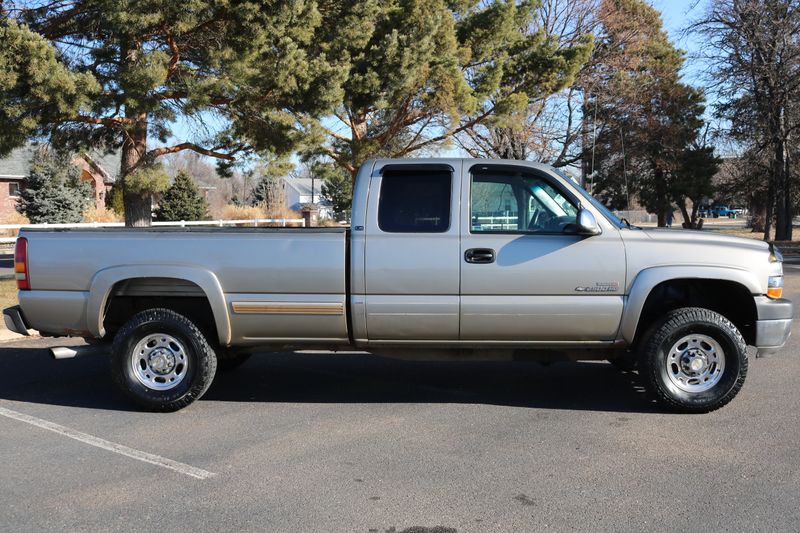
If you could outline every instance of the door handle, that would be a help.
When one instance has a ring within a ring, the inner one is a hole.
[[[464,255],[466,262],[478,264],[489,264],[495,262],[495,253],[494,249],[484,248],[467,249]]]

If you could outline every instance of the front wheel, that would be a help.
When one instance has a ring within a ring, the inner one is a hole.
[[[207,391],[215,375],[217,364],[217,357],[203,334],[191,320],[171,310],[165,309],[149,309],[136,314],[117,333],[112,344],[112,375],[118,388],[133,401],[146,409],[154,411],[175,411],[192,403]]]
[[[648,390],[665,406],[684,412],[702,413],[716,410],[731,401],[743,386],[748,368],[745,341],[736,327],[722,315],[704,308],[681,308],[669,313],[651,328],[644,341],[639,363],[640,374]]]

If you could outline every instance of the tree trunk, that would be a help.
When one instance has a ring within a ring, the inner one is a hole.
[[[137,124],[130,129],[122,146],[121,169],[121,174],[126,227],[146,227],[151,225],[152,217],[152,195],[148,193],[143,194],[137,191],[128,190],[127,176],[136,169],[146,152],[147,135],[146,130],[146,117],[141,114],[130,114],[137,118]]]
[[[581,128],[581,174],[580,183],[581,187],[588,191],[587,185],[590,168],[590,156],[589,133],[589,127],[588,116],[589,110],[586,101],[588,95],[584,92],[584,100],[582,105]]]
[[[764,240],[769,241],[771,236],[772,222],[774,211],[775,200],[774,183],[774,177],[771,177],[769,186],[765,211],[764,224]]]
[[[750,214],[750,221],[753,233],[764,233],[766,220],[766,206],[763,199],[763,194],[759,193],[757,197],[752,198],[749,204]]]
[[[793,199],[792,180],[789,167],[789,159],[786,155],[786,151],[784,151],[785,158],[783,164],[783,177],[785,181],[784,192],[784,212],[785,216],[784,227],[784,240],[788,241],[792,241],[794,212],[793,203]]]
[[[684,222],[682,226],[687,229],[693,228],[693,216],[689,214],[686,205],[686,199],[681,199],[678,203],[679,208],[681,212]]]
[[[139,191],[130,190],[128,181],[128,177],[139,165],[147,150],[147,114],[127,107],[125,111],[126,118],[134,121],[132,126],[126,130],[121,152],[121,167],[120,178],[122,182],[123,199],[125,214],[125,227],[147,227],[151,225],[152,219],[152,196],[149,192],[144,194]],[[120,54],[124,69],[137,60],[140,45],[129,43],[121,47]]]
[[[785,174],[785,146],[783,140],[776,137],[773,141],[775,145],[774,148],[773,172],[776,182],[776,190],[775,207],[776,211],[775,238],[776,241],[782,241],[791,240],[791,202],[788,187],[788,180]]]

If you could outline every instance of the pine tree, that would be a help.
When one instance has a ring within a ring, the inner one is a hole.
[[[341,5],[338,26],[347,38],[338,40],[327,35],[331,28],[321,28],[322,40],[337,43],[342,55],[349,58],[341,104],[336,107],[333,119],[321,123],[306,117],[296,123],[302,131],[318,134],[325,141],[310,146],[307,155],[323,155],[354,177],[362,161],[374,157],[400,157],[435,148],[459,133],[482,122],[492,120],[498,125],[510,125],[526,112],[530,100],[567,85],[591,48],[591,40],[582,41],[579,46],[558,49],[538,31],[529,31],[538,2],[501,0],[487,2],[434,0],[387,0],[379,2],[358,1],[329,2]]]
[[[312,166],[312,172],[322,180],[321,192],[322,196],[330,201],[335,215],[340,219],[349,219],[351,211],[352,191],[353,181],[349,174],[339,167],[331,164],[318,163]]]
[[[230,163],[249,151],[286,152],[301,140],[295,128],[299,115],[314,118],[330,110],[341,97],[341,85],[347,70],[347,56],[337,52],[340,28],[356,34],[369,24],[369,20],[353,19],[354,26],[341,27],[338,2],[277,0],[266,5],[254,0],[236,2],[151,0],[120,2],[116,0],[78,0],[70,2],[36,3],[5,11],[0,3],[0,149],[0,155],[32,137],[48,137],[57,145],[101,148],[121,151],[120,183],[123,189],[127,225],[149,225],[152,193],[166,189],[166,176],[155,167],[159,156],[189,150]],[[220,120],[221,130],[177,140],[176,144],[164,144],[177,133],[172,129],[178,118],[203,119],[210,109]]]
[[[90,204],[92,192],[91,186],[80,178],[80,169],[72,163],[72,158],[67,154],[59,154],[45,146],[37,151],[31,164],[30,171],[25,188],[21,190],[17,210],[28,218],[31,223],[81,223],[83,210]]]
[[[184,221],[203,220],[208,217],[208,203],[188,174],[184,172],[179,172],[170,186],[163,195],[155,214],[158,221]]]

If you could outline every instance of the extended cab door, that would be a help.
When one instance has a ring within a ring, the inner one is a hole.
[[[465,162],[463,178],[461,248],[461,310],[460,336],[462,340],[512,342],[614,340],[621,318],[625,280],[625,251],[618,229],[604,219],[600,220],[603,234],[588,237],[577,235],[576,218],[580,201],[577,195],[547,171],[531,166],[472,164]]]
[[[370,177],[365,234],[365,251],[364,256],[366,327],[370,345],[383,343],[429,341],[457,341],[459,336],[459,283],[460,253],[459,244],[460,222],[461,160],[445,163],[402,163],[378,160]]]

